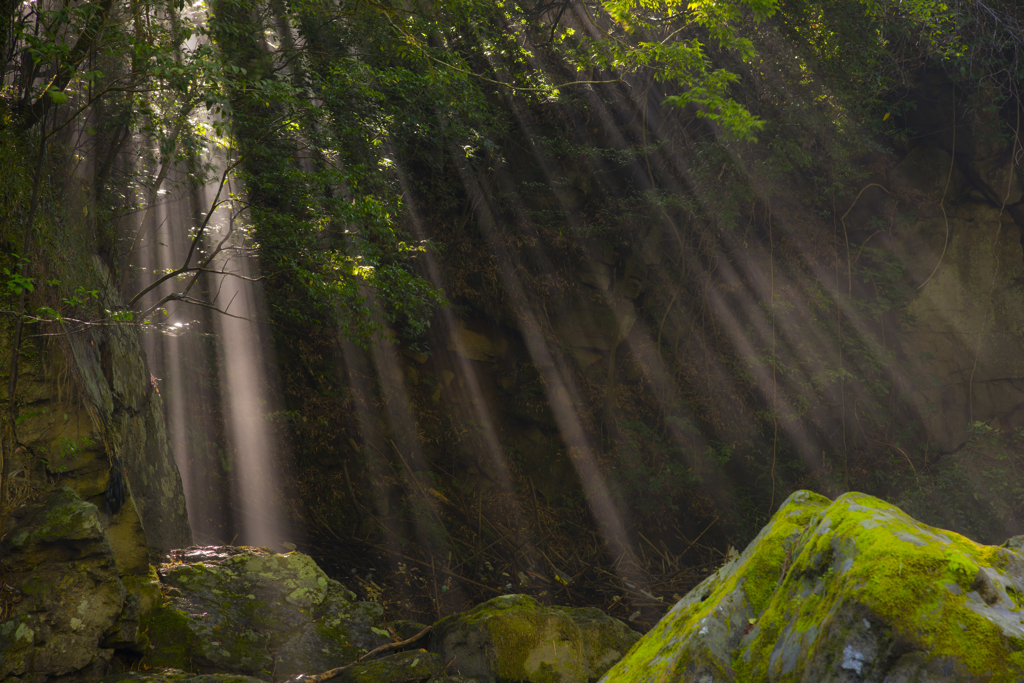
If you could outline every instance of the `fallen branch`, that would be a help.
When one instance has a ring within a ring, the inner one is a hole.
[[[293,683],[320,683],[336,677],[343,671],[353,665],[384,653],[399,649],[418,641],[430,633],[432,626],[428,626],[417,634],[405,640],[382,645],[366,653],[354,661],[342,666],[331,669],[322,673],[308,676],[301,674],[290,679]]]

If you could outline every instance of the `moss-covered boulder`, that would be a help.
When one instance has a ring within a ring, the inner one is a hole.
[[[382,607],[372,603],[356,602],[356,596],[334,580],[329,579],[310,557],[299,553],[279,554],[263,549],[228,547],[197,547],[172,553],[172,561],[157,569],[167,602],[157,608],[147,630],[153,648],[146,660],[150,666],[169,667],[199,673],[230,673],[277,680],[301,673],[316,673],[350,663],[368,650],[390,641],[382,627]]]
[[[139,600],[126,610],[129,595],[121,581],[115,555],[105,535],[100,513],[94,505],[84,501],[72,490],[64,487],[35,504],[22,507],[13,514],[10,526],[0,542],[0,576],[18,598],[0,625],[0,681],[7,683],[37,683],[59,676],[68,679],[95,678],[104,673],[115,647],[130,647],[138,636]]]
[[[509,595],[495,598],[468,611],[445,618],[434,625],[429,650],[439,653],[445,661],[453,661],[453,667],[462,675],[491,683],[510,681],[537,683],[580,683],[596,680],[636,642],[639,636],[622,622],[607,615],[595,608],[544,607],[528,595]]]
[[[792,495],[744,552],[690,592],[602,679],[602,683],[625,681],[842,681],[912,682],[1021,681],[1024,677],[1024,558],[1018,550],[977,544],[959,535],[928,527],[879,499],[853,492],[832,501],[802,490]]]

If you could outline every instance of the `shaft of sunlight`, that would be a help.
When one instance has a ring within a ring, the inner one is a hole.
[[[282,506],[283,486],[283,447],[267,420],[276,403],[276,361],[262,321],[266,319],[266,310],[258,284],[259,267],[254,254],[244,244],[244,234],[232,213],[231,203],[227,203],[217,208],[210,222],[212,239],[217,242],[225,239],[230,246],[216,259],[216,268],[221,274],[212,277],[213,303],[221,312],[213,318],[218,338],[218,360],[223,411],[229,449],[233,456],[235,506],[240,515],[238,530],[242,544],[276,547],[289,539]]]

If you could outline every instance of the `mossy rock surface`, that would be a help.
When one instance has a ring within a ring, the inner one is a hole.
[[[139,601],[135,598],[127,610],[129,595],[120,580],[115,556],[105,535],[100,513],[94,505],[84,501],[71,489],[65,488],[54,492],[35,504],[25,506],[14,513],[7,535],[0,542],[0,557],[3,561],[4,582],[15,590],[20,599],[0,626],[0,681],[43,681],[58,677],[97,677],[103,673],[115,647],[131,647],[138,632]]]
[[[468,611],[445,618],[433,626],[430,649],[440,654],[445,661],[454,661],[454,667],[462,675],[494,683],[517,681],[533,683],[580,683],[596,680],[629,649],[640,636],[622,622],[606,615],[594,608],[545,607],[528,595],[509,595],[495,598]]]
[[[864,494],[848,493],[834,502],[808,491],[795,492],[738,559],[733,560],[690,592],[602,678],[602,683],[653,681],[719,681],[912,682],[1021,681],[1024,677],[1024,557],[1015,549],[977,544],[962,536],[923,525],[888,503]]]
[[[149,621],[148,636],[154,649],[147,657],[148,665],[175,668],[198,673],[227,673],[276,680],[301,673],[317,673],[352,662],[368,650],[390,641],[382,627],[382,607],[372,603],[356,602],[355,595],[325,575],[310,557],[299,553],[279,554],[261,548],[201,547],[173,552],[172,561],[157,568],[166,601],[155,609]]]
[[[444,662],[439,655],[422,650],[416,650],[399,653],[378,659],[354,664],[342,671],[336,679],[337,683],[422,683],[438,677],[444,668]]]
[[[62,488],[45,498],[42,503],[19,510],[19,519],[16,527],[4,543],[6,558],[15,559],[24,564],[38,564],[58,560],[72,560],[87,556],[111,553],[110,548],[103,532],[103,524],[96,506],[83,501],[75,492],[68,488]]]

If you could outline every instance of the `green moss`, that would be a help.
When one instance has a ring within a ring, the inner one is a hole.
[[[794,561],[797,541],[813,519],[830,505],[828,499],[812,492],[801,491],[791,495],[750,546],[757,552],[748,551],[697,587],[646,635],[638,641],[621,662],[609,671],[608,680],[617,682],[658,680],[670,672],[686,671],[693,665],[691,649],[683,643],[700,630],[700,622],[731,596],[749,602],[755,614],[764,613],[756,625],[762,635],[776,640],[781,630],[781,623],[768,607],[782,579],[782,568],[787,568]],[[719,669],[722,676],[727,674],[717,662],[702,660],[703,664]],[[750,669],[752,665],[742,662],[734,663],[734,668]]]
[[[858,562],[845,578],[853,592],[870,605],[898,632],[916,636],[932,654],[962,659],[974,675],[1004,671],[1008,652],[999,627],[967,607],[967,597],[950,593],[946,584],[951,581],[968,590],[977,572],[979,564],[990,565],[998,549],[977,544],[957,534],[945,533],[950,542],[937,538],[920,547],[894,536],[899,532],[919,536],[919,528],[894,507],[879,500],[860,495],[848,495],[837,501],[836,508],[847,507],[835,531],[844,531],[857,540]],[[893,513],[885,527],[871,525],[875,511]]]
[[[162,601],[159,580],[155,567],[150,565],[147,575],[122,575],[121,580],[127,591],[136,594],[140,600],[140,619],[144,627],[152,612]]]
[[[537,623],[527,615],[520,614],[514,619],[493,620],[489,624],[491,637],[496,646],[497,660],[494,667],[496,675],[502,678],[516,679],[520,677],[524,671],[527,658],[530,652],[537,644]]]
[[[797,632],[828,622],[838,600],[864,604],[893,629],[893,633],[921,644],[933,656],[945,656],[962,662],[973,675],[996,675],[995,680],[1017,680],[1018,673],[1006,673],[1011,640],[1004,638],[1000,627],[968,608],[968,597],[951,591],[951,584],[968,591],[981,565],[991,566],[998,557],[999,549],[977,544],[954,533],[928,531],[891,505],[861,494],[848,494],[835,502],[821,521],[822,532],[805,545],[784,588],[776,594],[759,622],[761,631],[746,656],[737,659],[735,668],[754,678],[768,675],[768,658],[777,643],[782,625],[795,617]],[[813,580],[818,580],[821,594],[804,597],[799,594]],[[819,568],[826,557],[835,564],[817,577],[806,575]],[[852,540],[855,547],[837,550],[839,539]],[[840,563],[855,556],[848,570]],[[843,639],[829,636],[837,648]]]
[[[580,634],[581,657],[586,661],[591,677],[600,677],[623,656],[640,636],[617,620],[613,620],[596,608],[576,608],[554,607],[550,608],[560,613],[577,626]]]
[[[25,547],[37,544],[45,544],[59,541],[97,538],[102,535],[102,526],[95,506],[82,500],[75,492],[68,488],[63,488],[55,494],[54,498],[47,503],[48,507],[45,518],[37,521],[31,529],[19,532],[12,538],[12,545],[16,547]]]
[[[754,542],[758,544],[759,552],[753,553],[734,575],[737,585],[742,578],[743,588],[755,612],[759,613],[764,610],[782,579],[781,567],[784,572],[793,563],[795,542],[814,516],[829,505],[828,498],[809,492],[799,492],[807,495],[792,499],[789,504],[781,508],[769,524]],[[721,591],[730,593],[733,586],[728,581]]]
[[[981,568],[1010,567],[1013,551],[979,544],[953,533],[932,529],[908,517],[897,508],[869,496],[854,493],[843,496],[825,509],[819,497],[788,502],[735,564],[723,568],[684,599],[608,673],[608,681],[643,681],[677,677],[697,667],[715,669],[728,662],[734,672],[726,677],[740,681],[797,681],[812,673],[806,667],[826,665],[843,657],[843,647],[859,638],[870,638],[883,650],[895,641],[914,643],[914,649],[954,663],[972,676],[998,681],[1018,681],[1024,676],[1024,639],[1008,635],[1014,630],[1012,622],[1005,633],[973,591],[984,578]],[[725,623],[734,612],[721,609],[745,594],[757,618],[739,647],[731,650],[714,630],[701,635],[702,624],[718,624],[734,635],[741,625]],[[1015,610],[1024,599],[1008,590]]]
[[[108,676],[102,679],[102,683],[131,683],[135,682],[156,683],[175,683],[179,681],[186,681],[194,678],[194,674],[175,669],[156,669],[149,671],[134,671]]]
[[[822,623],[814,618],[823,601],[821,596],[817,594],[812,594],[803,599],[801,612],[796,623],[796,631],[802,633]]]
[[[402,652],[373,661],[352,665],[345,671],[344,678],[351,683],[401,683],[431,679],[442,671],[443,663],[439,655],[426,652],[422,650]]]
[[[585,679],[591,673],[585,636],[592,629],[581,627],[567,609],[544,607],[528,596],[520,595],[509,595],[493,599],[465,613],[446,618],[434,626],[434,632],[444,638],[449,631],[467,632],[474,630],[486,632],[485,640],[491,644],[487,649],[490,669],[499,681],[533,680],[557,683],[563,679],[570,680]],[[592,645],[594,660],[600,659],[604,652],[599,652],[598,637],[594,637]],[[584,623],[589,615],[577,615]],[[610,662],[598,665],[595,660],[595,666],[606,667]]]
[[[493,662],[494,672],[499,678],[513,679],[521,678],[525,670],[526,661],[531,651],[537,644],[538,629],[541,619],[537,613],[542,607],[536,600],[524,595],[510,595],[493,599],[467,612],[447,618],[434,627],[442,631],[457,620],[470,627],[479,624],[485,626],[496,649],[497,661]],[[515,609],[515,618],[494,618],[504,616]]]
[[[1024,606],[1024,596],[1012,586],[1007,586],[1006,589],[1007,594],[1015,604],[1015,610],[1021,610]]]
[[[367,651],[351,643],[351,634],[346,625],[345,617],[328,614],[314,622],[314,629],[323,641],[331,644],[332,651],[337,654],[342,661],[354,661]]]
[[[189,626],[188,616],[181,611],[165,605],[155,607],[149,619],[147,635],[154,649],[146,658],[146,665],[156,667],[164,667],[192,671],[192,659],[195,648],[194,637]]]
[[[553,666],[546,662],[541,662],[537,670],[531,674],[531,681],[535,683],[562,683],[563,677],[561,673],[555,670]]]

